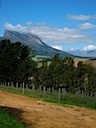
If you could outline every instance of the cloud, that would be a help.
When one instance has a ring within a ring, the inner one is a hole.
[[[56,49],[64,51],[62,50],[64,50],[63,46],[59,45],[61,46],[55,45],[53,46],[52,47]]]
[[[69,14],[68,17],[69,19],[74,20],[85,20],[96,19],[96,15],[75,15]]]
[[[70,48],[70,51],[74,51],[74,48]]]
[[[30,21],[26,23],[28,26],[32,25],[32,21],[31,23]]]
[[[83,49],[84,51],[95,50],[96,50],[96,45],[88,45],[89,46],[85,46]]]
[[[25,32],[29,33],[30,31],[30,33],[38,35],[44,42],[49,43],[54,43],[55,45],[57,44],[61,45],[62,44],[69,44],[67,43],[71,44],[83,42],[86,43],[91,43],[95,42],[96,38],[96,36],[89,34],[85,34],[76,29],[71,29],[66,27],[62,28],[58,28],[52,27],[49,26],[44,23],[42,23],[34,24],[29,22],[26,26],[23,26],[19,24],[15,25],[9,24],[11,23],[6,23],[5,25],[5,29],[17,31],[21,32]]]
[[[79,29],[95,29],[96,27],[96,25],[92,25],[91,23],[85,23],[78,26]]]
[[[23,32],[27,32],[27,28],[26,27],[19,24],[15,25],[15,26],[9,23],[5,23],[5,25],[4,25],[7,30],[11,30]]]

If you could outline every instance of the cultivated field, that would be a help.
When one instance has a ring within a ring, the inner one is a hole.
[[[74,63],[76,67],[79,61],[83,61],[81,62],[86,63],[91,64],[89,62],[91,61],[88,59],[76,58],[74,58]],[[37,62],[38,67],[40,68],[42,66],[42,62]],[[47,62],[48,67],[51,63],[51,61],[47,61]]]
[[[88,59],[76,58],[75,57],[74,62],[74,63],[76,67],[79,61],[80,61],[84,63],[85,63],[90,60]]]
[[[82,108],[74,106],[67,105],[61,106],[56,104],[48,103],[43,102],[32,98],[16,94],[8,93],[9,92],[0,91],[0,107],[5,109],[11,114],[18,119],[23,121],[27,126],[27,128],[96,128],[96,110],[89,110],[91,109]]]
[[[96,67],[96,60],[88,60],[90,61],[86,61],[86,63],[91,65],[95,67]]]

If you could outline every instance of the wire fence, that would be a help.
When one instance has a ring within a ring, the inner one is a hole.
[[[0,88],[5,89],[7,88],[7,90],[15,92],[14,91],[18,92],[16,93],[21,93],[23,95],[27,95],[35,97],[45,98],[50,101],[51,100],[53,100],[55,102],[59,102],[64,101],[64,98],[68,96],[66,95],[71,95],[73,94],[69,94],[66,90],[65,88],[60,88],[50,87],[40,86],[36,86],[32,84],[28,84],[30,85],[23,83],[25,82],[21,83],[16,83],[14,84],[13,82],[10,82],[6,83],[1,83],[0,86],[1,84]],[[88,91],[88,93],[80,90],[79,90],[74,94],[77,96],[79,96],[83,98],[85,96],[90,97],[88,96],[93,97],[93,92],[92,95],[90,91],[90,96]],[[96,93],[94,93],[94,97],[96,97]]]
[[[53,87],[48,87],[50,88],[43,86],[45,87],[40,86],[38,87],[34,85],[28,85],[24,83],[21,84],[19,83],[14,84],[13,82],[8,82],[10,83],[4,83],[6,84],[1,83],[0,86],[0,90],[7,91],[13,93],[21,94],[25,96],[27,96],[38,99],[49,102],[54,103],[65,104],[69,104],[74,105],[81,106],[89,108],[96,109],[96,94],[93,98],[93,96],[87,96],[86,94],[82,93],[79,92],[79,91],[74,94],[66,93],[68,92],[64,89],[66,88],[59,88],[57,89]]]

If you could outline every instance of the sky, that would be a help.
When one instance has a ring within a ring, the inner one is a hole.
[[[35,34],[39,36],[43,42],[50,46],[64,51],[83,50],[96,50],[96,0],[0,0],[0,37],[2,37],[6,29],[8,30],[12,30],[21,32],[25,32]]]

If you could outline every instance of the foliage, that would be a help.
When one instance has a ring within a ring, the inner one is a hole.
[[[64,87],[65,88],[67,92],[76,94],[75,93],[79,90],[81,93],[85,92],[89,92],[89,96],[90,94],[90,92],[93,96],[96,91],[96,84],[95,86],[96,80],[95,82],[96,74],[96,70],[91,65],[85,64],[82,61],[78,62],[77,67],[76,67],[74,63],[74,59],[70,57],[60,58],[58,54],[57,53],[51,62],[49,66],[47,62],[48,61],[44,61],[43,60],[42,65],[38,70],[38,72],[35,80],[36,82],[35,84],[39,86],[40,85],[50,87],[60,88]]]
[[[13,43],[10,42],[10,40],[3,40],[1,41],[0,42],[0,77],[1,81],[5,82],[6,80],[6,82],[10,81],[17,82],[26,82],[28,81],[28,77],[33,75],[33,70],[35,67],[36,66],[30,57],[29,58],[30,51],[29,47],[24,45],[19,42]]]
[[[3,40],[1,41],[0,42],[0,81],[3,82],[9,82],[13,81],[14,83],[19,82],[17,83],[21,83],[23,82],[28,83],[30,78],[32,84],[34,84],[38,86],[42,86],[60,88],[65,88],[68,93],[72,93],[74,94],[79,90],[81,94],[84,92],[89,93],[89,97],[90,95],[94,96],[96,91],[96,69],[92,66],[88,64],[84,64],[82,61],[78,62],[77,66],[75,66],[74,61],[74,59],[70,57],[61,58],[58,53],[55,55],[50,64],[49,63],[45,58],[42,62],[42,66],[37,67],[36,63],[32,60],[31,56],[29,56],[30,52],[30,51],[29,47],[24,45],[19,42],[13,43],[10,42],[10,40]]]

